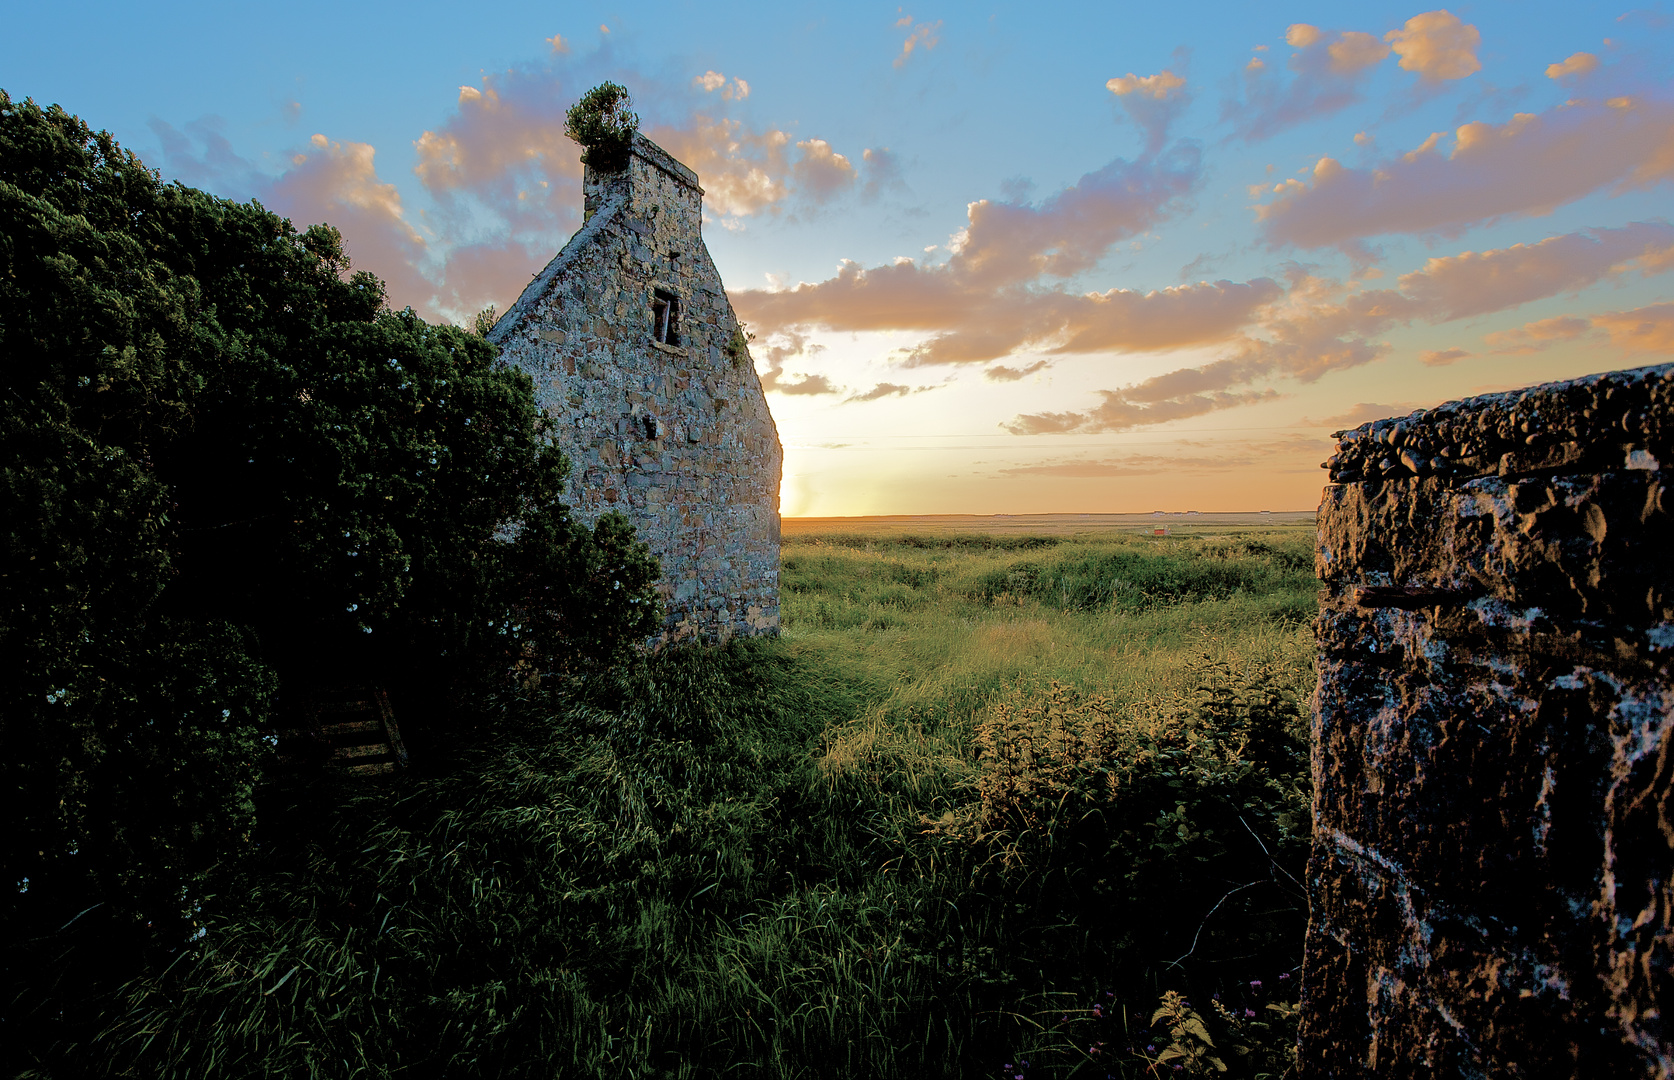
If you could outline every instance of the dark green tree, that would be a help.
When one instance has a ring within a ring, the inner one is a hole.
[[[213,872],[237,859],[252,835],[253,791],[280,690],[347,666],[378,679],[428,678],[432,688],[520,667],[607,661],[657,629],[656,564],[622,519],[607,518],[591,531],[572,520],[559,500],[567,464],[548,438],[527,377],[497,361],[495,348],[477,335],[385,308],[382,282],[350,267],[337,231],[319,224],[302,231],[255,203],[238,204],[160,179],[132,155],[66,112],[0,94],[0,791],[7,827],[0,836],[5,918],[51,915],[96,901],[165,930],[187,918]]]
[[[609,80],[588,91],[566,114],[565,135],[582,146],[582,163],[606,171],[619,171],[627,166],[634,136],[638,128],[639,118],[630,108],[632,100],[626,88]]]

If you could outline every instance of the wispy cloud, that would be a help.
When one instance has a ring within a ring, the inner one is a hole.
[[[794,358],[811,359],[823,351],[824,347],[795,332],[779,332],[771,343],[755,347],[752,352],[759,353],[766,364],[765,369],[757,367],[763,391],[794,396],[808,396],[843,393],[844,388],[834,383],[824,374],[799,373],[789,376],[785,375],[787,363]]]
[[[1674,227],[1661,223],[1634,223],[1620,228],[1582,230],[1527,245],[1430,259],[1424,269],[1401,276],[1398,289],[1372,289],[1297,271],[1283,295],[1253,307],[1223,358],[1202,366],[1182,369],[1115,390],[1100,390],[1101,403],[1092,409],[1022,414],[1007,425],[1015,433],[1037,434],[1123,430],[1195,416],[1265,400],[1275,391],[1255,384],[1276,378],[1312,383],[1329,372],[1361,366],[1388,355],[1392,346],[1378,339],[1392,329],[1415,322],[1437,324],[1514,308],[1523,304],[1579,290],[1614,275],[1659,273],[1674,265]],[[1596,327],[1626,351],[1663,352],[1669,343],[1668,314],[1654,306],[1582,322],[1570,319],[1544,320],[1486,336],[1485,342],[1496,354],[1533,352]],[[1443,367],[1473,356],[1469,351],[1455,347],[1421,352],[1420,363]]]
[[[870,390],[852,395],[845,399],[844,403],[869,402],[891,397],[902,397],[939,389],[939,386],[932,385],[915,387],[907,385],[884,382],[880,382]]]
[[[813,201],[823,203],[852,188],[856,182],[857,171],[845,156],[834,151],[828,142],[821,139],[808,139],[796,144],[802,155],[793,167],[792,172],[797,184]]]
[[[1278,292],[1273,282],[1200,284],[1148,293],[1120,290],[1097,293],[1072,292],[1051,282],[1093,268],[1115,243],[1144,231],[1180,207],[1199,182],[1200,162],[1196,148],[1186,147],[1152,162],[1130,163],[1119,159],[1039,204],[982,200],[969,204],[966,226],[954,240],[952,256],[943,264],[924,264],[907,257],[871,269],[846,261],[832,278],[783,290],[751,290],[734,293],[734,303],[748,321],[768,332],[801,326],[833,330],[923,330],[936,335],[908,357],[909,364],[970,363],[997,359],[1030,342],[1073,353],[1113,348],[1154,349],[1220,337],[1244,320],[1250,308]]]
[[[1611,344],[1627,353],[1674,354],[1674,302],[1664,302],[1619,312],[1609,312],[1593,316],[1590,321],[1593,327],[1607,332]]]
[[[1626,354],[1674,355],[1674,302],[1661,302],[1623,311],[1610,311],[1588,316],[1567,315],[1528,322],[1520,327],[1484,335],[1484,341],[1494,352],[1504,354],[1525,354],[1541,351],[1559,343],[1573,341],[1590,336],[1603,338]]]
[[[931,23],[914,23],[913,17],[908,14],[903,14],[895,23],[896,28],[910,28],[899,53],[893,63],[895,68],[901,68],[906,64],[916,50],[920,48],[927,52],[933,49],[940,42],[939,34],[943,24],[942,19]]]
[[[1286,32],[1286,43],[1294,49],[1286,63],[1288,79],[1260,57],[1252,59],[1242,73],[1242,98],[1222,101],[1222,119],[1231,123],[1236,138],[1257,143],[1309,120],[1334,113],[1362,99],[1372,69],[1390,53],[1390,47],[1368,32],[1356,31],[1326,31],[1310,24],[1292,24]]]
[[[1602,189],[1621,191],[1662,183],[1674,176],[1674,103],[1652,96],[1617,96],[1604,101],[1579,101],[1538,113],[1520,113],[1500,125],[1477,121],[1460,127],[1449,136],[1439,133],[1415,150],[1366,168],[1351,168],[1330,157],[1320,158],[1309,181],[1290,179],[1271,188],[1269,201],[1255,207],[1262,237],[1270,244],[1315,248],[1346,245],[1367,237],[1396,233],[1457,235],[1469,227],[1510,215],[1540,215]]]
[[[1674,225],[1641,222],[1619,228],[1591,229],[1546,238],[1534,244],[1517,244],[1507,248],[1428,259],[1424,269],[1400,276],[1401,291],[1424,304],[1432,321],[1448,320],[1504,310],[1535,300],[1575,292],[1605,278],[1638,269],[1647,274],[1674,265]]]
[[[1049,366],[1049,361],[1041,360],[1024,367],[1011,367],[1004,365],[994,365],[984,370],[984,377],[987,381],[998,382],[1014,382],[1045,369]]]
[[[1489,333],[1483,339],[1493,352],[1501,354],[1526,354],[1540,351],[1558,342],[1575,340],[1591,330],[1591,321],[1571,316],[1559,316],[1530,322],[1521,327]]]
[[[1167,143],[1171,127],[1191,104],[1192,96],[1188,91],[1186,79],[1166,69],[1152,75],[1138,76],[1132,73],[1108,79],[1106,89],[1116,96],[1126,114],[1146,135],[1145,152],[1155,154]]]
[[[1262,464],[1271,467],[1276,458],[1310,458],[1321,450],[1321,440],[1299,436],[1281,440],[1242,441],[1225,446],[1217,452],[1132,453],[1092,457],[1059,458],[996,470],[998,477],[1013,479],[1053,478],[1070,479],[1104,479],[1153,475],[1223,473]]]

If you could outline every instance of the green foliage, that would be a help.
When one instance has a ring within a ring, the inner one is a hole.
[[[1298,741],[1299,701],[1311,678],[1308,637],[1264,594],[1100,612],[973,599],[968,584],[1017,556],[998,541],[916,546],[874,540],[868,545],[786,544],[805,589],[784,594],[787,638],[649,653],[610,668],[561,673],[487,712],[484,743],[447,774],[262,822],[263,855],[199,917],[206,934],[177,956],[152,963],[118,995],[39,994],[26,999],[43,1013],[73,1001],[91,1022],[78,1044],[41,1055],[60,1074],[160,1076],[398,1076],[446,1059],[450,1076],[966,1077],[1012,1064],[1030,1080],[1073,1076],[1276,1075],[1296,1030],[1288,996],[1305,913],[1288,890],[1306,844],[1306,775]],[[853,589],[859,605],[892,588],[925,594],[890,632],[814,625],[809,612]],[[1210,540],[1171,548],[1180,562],[1219,558]],[[1074,557],[1096,542],[1067,538],[1053,549]],[[1165,990],[1179,1007],[1149,1023]]]
[[[748,331],[745,325],[741,323],[735,326],[727,345],[723,347],[723,351],[729,358],[735,367],[742,368],[748,365],[750,360],[749,345],[755,338],[755,334]]]
[[[486,338],[497,322],[497,316],[495,306],[491,304],[477,313],[473,320],[471,330],[476,336]]]
[[[581,145],[583,164],[605,171],[619,171],[627,167],[634,136],[638,128],[639,118],[630,108],[632,100],[626,88],[608,80],[588,91],[566,114],[564,131],[566,136]]]
[[[655,564],[618,517],[582,529],[557,502],[567,465],[546,439],[527,378],[496,363],[494,347],[475,335],[384,309],[382,283],[350,268],[337,231],[319,224],[301,232],[268,211],[159,181],[138,160],[63,111],[0,95],[0,504],[0,780],[8,825],[0,850],[7,920],[55,925],[91,902],[175,940],[216,876],[248,851],[254,786],[272,726],[276,687],[350,672],[442,692],[480,673],[608,659],[656,628]]]
[[[1195,1011],[1178,991],[1166,991],[1151,1019],[1152,1026],[1165,1026],[1168,1044],[1156,1057],[1155,1064],[1169,1067],[1180,1066],[1184,1076],[1198,1078],[1227,1072],[1227,1065],[1221,1058],[1202,1016]]]

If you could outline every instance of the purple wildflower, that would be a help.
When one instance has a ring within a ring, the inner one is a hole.
[[[1245,1018],[1252,1019],[1256,1017],[1257,1013],[1252,1009],[1246,1008],[1244,1011]]]
[[[1257,979],[1258,980],[1252,980],[1249,985],[1254,990],[1260,990],[1263,984],[1261,980]]]

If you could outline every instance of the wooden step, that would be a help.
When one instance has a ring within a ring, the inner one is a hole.
[[[398,767],[394,761],[384,761],[343,767],[340,772],[358,776],[370,776],[391,774],[397,771]]]
[[[320,734],[328,737],[355,734],[375,734],[387,740],[388,734],[381,719],[376,717],[370,719],[323,724],[318,730]]]
[[[376,700],[368,699],[351,700],[327,702],[317,702],[310,706],[310,711],[317,715],[338,714],[348,712],[374,712],[377,708]]]
[[[338,747],[331,752],[329,760],[337,761],[360,758],[387,756],[393,758],[393,753],[387,742]]]
[[[275,730],[279,743],[278,759],[285,772],[298,779],[317,771],[344,777],[375,777],[397,773],[405,767],[408,757],[386,693],[380,688],[363,686],[324,691],[320,696],[297,706],[291,713],[288,724]]]

